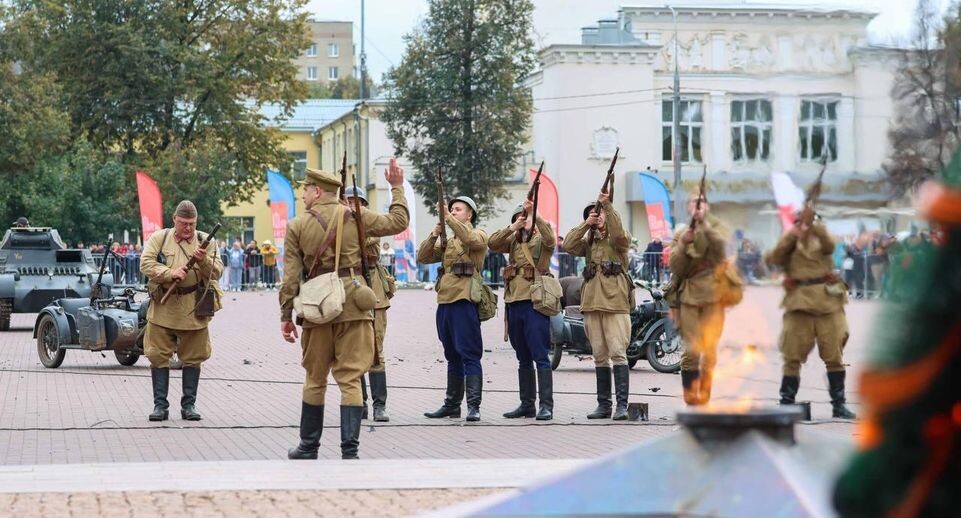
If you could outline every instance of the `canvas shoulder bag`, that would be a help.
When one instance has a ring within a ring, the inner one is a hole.
[[[325,238],[318,251],[306,280],[301,283],[299,294],[294,300],[294,308],[305,320],[314,324],[323,324],[328,323],[335,319],[342,313],[346,296],[344,288],[339,275],[339,263],[342,241],[342,233],[346,212],[345,207],[339,205],[335,215],[336,229],[333,222],[327,228]],[[316,271],[322,254],[330,245],[335,240],[335,263],[333,271],[328,273],[317,275]],[[311,212],[322,226],[323,222],[318,214]]]
[[[558,280],[550,274],[544,275],[540,273],[540,269],[532,257],[528,243],[522,242],[520,247],[525,257],[534,268],[534,278],[530,286],[531,298],[533,309],[547,316],[553,316],[561,312],[561,298],[563,294],[563,290]]]

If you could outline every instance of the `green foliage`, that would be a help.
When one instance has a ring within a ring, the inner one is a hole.
[[[0,180],[8,184],[17,174],[31,174],[43,178],[54,170],[30,171],[38,163],[74,166],[81,148],[87,158],[104,160],[99,167],[87,163],[88,171],[111,170],[120,165],[126,173],[117,179],[125,192],[136,192],[133,171],[141,169],[153,176],[161,187],[167,211],[181,198],[191,198],[211,216],[220,215],[221,204],[248,200],[263,184],[266,167],[289,167],[278,132],[265,128],[258,106],[267,103],[280,103],[286,116],[308,93],[292,61],[308,44],[304,0],[223,0],[172,2],[160,0],[65,0],[58,2],[16,0],[0,12],[0,132]],[[16,76],[5,63],[17,63],[23,74]],[[139,227],[139,220],[134,213],[126,228]],[[19,208],[16,194],[5,206]],[[68,191],[52,191],[50,196],[70,196]],[[63,226],[66,221],[46,221],[48,225]],[[6,121],[19,116],[22,120],[11,126]],[[65,214],[50,210],[49,216]],[[71,152],[60,157],[73,144]]]
[[[534,45],[530,38],[533,7],[531,0],[431,0],[428,16],[419,28],[406,37],[407,49],[401,64],[387,73],[384,86],[388,94],[389,102],[382,116],[397,153],[408,157],[418,171],[410,181],[432,212],[436,211],[436,171],[443,169],[447,196],[466,194],[478,201],[481,217],[494,212],[493,202],[507,195],[502,183],[513,171],[521,150],[532,109],[530,91],[519,84],[533,69],[535,64]]]
[[[313,99],[360,99],[360,80],[351,76],[346,76],[330,83],[320,82],[306,82],[308,90],[308,98]],[[368,76],[367,85],[368,97],[372,97],[372,93],[375,87],[372,80]]]

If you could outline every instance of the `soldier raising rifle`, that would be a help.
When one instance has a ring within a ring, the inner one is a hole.
[[[520,406],[502,415],[506,418],[534,417],[538,420],[550,420],[553,416],[553,393],[552,372],[548,355],[550,346],[549,317],[535,310],[531,298],[531,285],[537,275],[550,275],[549,264],[555,245],[555,234],[549,223],[537,216],[537,191],[543,166],[542,162],[526,200],[513,211],[511,224],[491,235],[488,241],[489,250],[500,253],[509,253],[509,263],[504,270],[506,317],[510,342],[515,351],[518,362],[518,375]],[[539,409],[534,406],[536,395],[540,400]]]
[[[583,211],[584,222],[570,231],[563,240],[564,249],[572,255],[586,258],[587,263],[583,273],[585,279],[581,293],[581,310],[584,315],[585,330],[594,356],[598,406],[587,417],[591,419],[612,418],[611,383],[613,374],[617,405],[613,413],[613,420],[626,420],[629,389],[629,368],[626,355],[627,344],[630,339],[630,313],[633,308],[633,285],[626,272],[627,256],[631,240],[611,202],[613,171],[617,158],[616,152],[596,202],[587,205]]]

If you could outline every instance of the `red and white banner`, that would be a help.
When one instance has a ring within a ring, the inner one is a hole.
[[[783,233],[789,232],[793,227],[795,215],[803,206],[805,199],[805,194],[803,190],[796,185],[787,173],[781,172],[774,172],[771,176],[771,182],[776,204],[778,208],[779,218],[782,224]]]
[[[153,233],[163,228],[162,197],[158,186],[155,180],[142,171],[136,171],[136,179],[140,209],[142,227],[143,241],[145,243]]]
[[[555,183],[547,176],[546,171],[542,173],[540,181],[540,188],[538,194],[538,205],[537,209],[538,215],[551,224],[555,233],[559,232],[559,204],[558,193]],[[529,169],[531,185],[536,175],[538,169]]]

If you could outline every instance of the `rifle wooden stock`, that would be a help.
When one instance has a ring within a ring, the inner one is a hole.
[[[700,210],[702,202],[705,199],[706,183],[707,165],[705,164],[703,168],[702,176],[699,183],[699,193],[696,201],[695,210],[691,217],[691,221],[689,227],[695,230],[697,221],[696,219],[696,215]]]
[[[822,188],[823,176],[826,170],[828,156],[826,154],[822,156],[821,164],[821,168],[815,182],[811,186],[808,190],[803,208],[799,217],[799,222],[806,224],[807,228],[802,236],[802,240],[806,240],[815,219],[815,205],[821,193]]]
[[[617,147],[614,155],[610,164],[603,184],[600,192],[607,193],[611,199],[613,196],[612,186],[614,174],[614,168],[618,158],[619,152],[619,147]],[[595,234],[596,227],[593,227],[589,232],[588,237],[589,246],[594,244]],[[593,211],[592,212],[599,214],[601,209],[601,205],[599,201],[595,203]]]
[[[353,196],[354,204],[354,219],[356,224],[361,253],[361,266],[362,274],[369,288],[372,285],[370,275],[369,266],[366,259],[367,255],[366,250],[366,229],[361,212],[361,201],[357,194],[356,181],[356,175],[352,175],[352,184],[355,195]]]
[[[445,250],[447,245],[446,226],[445,228],[446,223],[444,219],[443,212],[438,208],[438,212],[439,222],[441,226],[441,233],[439,236],[441,248]],[[442,171],[438,168],[437,175],[438,202],[446,204],[442,174]]]
[[[540,180],[544,165],[544,161],[542,161],[535,176],[535,178],[529,191],[526,199],[533,202],[532,213],[532,227],[530,232],[526,231],[526,229],[519,229],[516,234],[518,242],[528,242],[531,240],[533,233],[533,226],[536,222],[537,203]],[[528,216],[527,211],[523,209],[521,216],[527,218]]]
[[[212,230],[208,234],[205,240],[200,244],[199,248],[205,251],[213,238],[216,232],[220,229],[221,225],[220,223],[216,223]],[[161,299],[159,304],[164,304],[172,294],[181,281],[182,280],[175,279],[174,280]],[[188,272],[197,262],[195,258],[191,255],[185,267]]]
[[[340,178],[342,184],[340,190],[340,200],[346,203],[346,194],[345,192],[347,187],[346,182],[346,165],[347,153],[345,149],[342,160],[342,168],[340,172]],[[356,187],[355,189],[355,197],[356,195]]]

